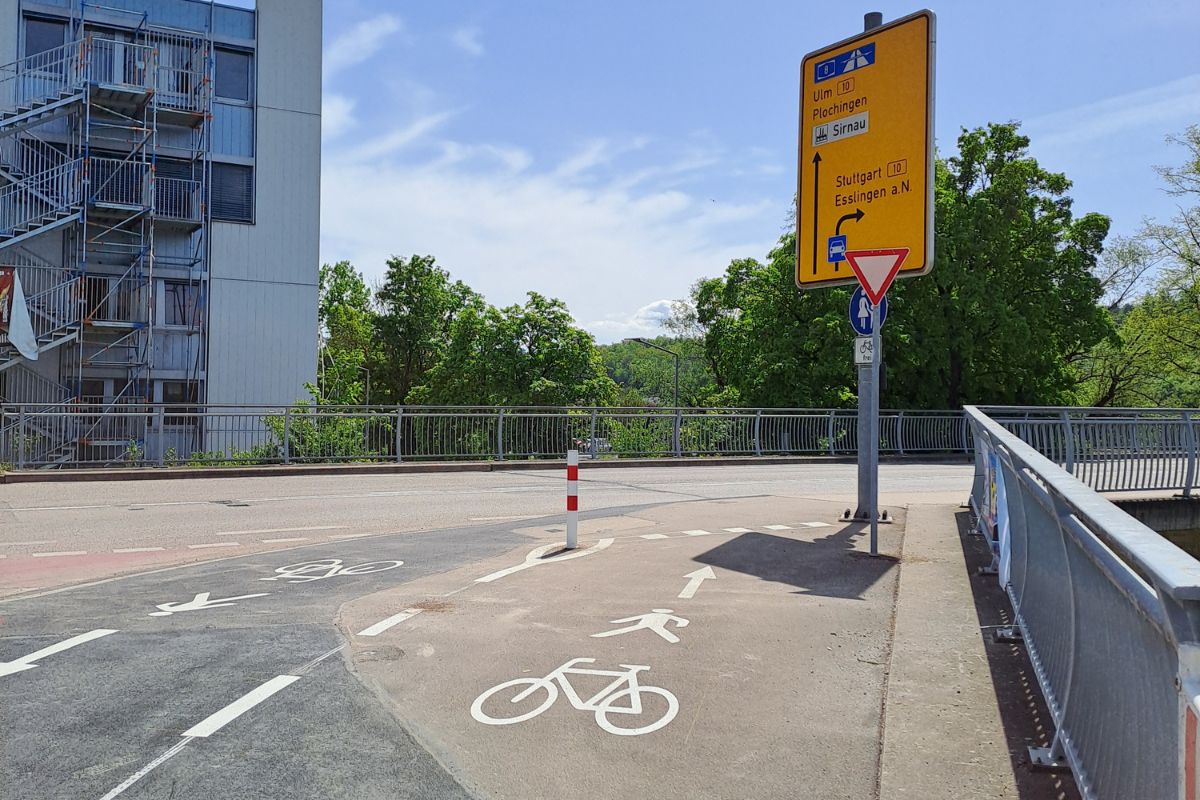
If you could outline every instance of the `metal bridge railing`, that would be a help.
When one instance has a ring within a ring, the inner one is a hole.
[[[1196,485],[1197,445],[1197,411],[1186,409],[986,407],[983,411],[1061,467],[1097,491],[1109,492],[1159,490],[1180,490],[1189,497]]]
[[[63,442],[42,451],[55,454],[52,461],[39,462],[23,456],[20,450],[0,440],[0,461],[27,468],[46,465],[95,466],[117,463],[180,465],[395,461],[414,460],[559,458],[570,448],[593,458],[653,456],[852,455],[857,444],[856,417],[853,411],[809,409],[513,408],[272,406],[268,407],[140,405],[107,409],[113,432],[129,431],[127,442],[110,435]],[[969,453],[969,439],[961,411],[885,411],[881,447],[885,453]],[[8,405],[0,408],[10,432],[15,418],[31,430],[88,430],[94,408]]]
[[[976,475],[971,499],[983,533],[999,537],[999,570],[1056,729],[1047,757],[1068,761],[1085,798],[1195,798],[1194,789],[1183,785],[1195,775],[1197,702],[1200,697],[1200,562],[1101,497],[1085,481],[1126,488],[1141,479],[1148,488],[1179,481],[1155,467],[1121,472],[1114,460],[1101,470],[1102,458],[1125,460],[1132,454],[1154,465],[1175,451],[1176,439],[1161,433],[1178,429],[1181,420],[1168,413],[1148,424],[1108,410],[1031,409],[1014,420],[1013,409],[986,410],[965,408],[976,444]],[[1153,441],[1151,455],[1142,447]]]

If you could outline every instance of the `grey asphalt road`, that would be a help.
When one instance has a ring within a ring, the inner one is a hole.
[[[377,798],[470,797],[429,752],[410,738],[386,705],[356,680],[333,621],[346,601],[497,556],[529,541],[516,528],[561,519],[565,486],[562,472],[355,477],[352,484],[335,476],[170,482],[0,486],[0,585],[11,593],[0,601],[0,798]],[[852,499],[854,465],[796,465],[585,471],[580,491],[585,516],[609,516],[692,500],[760,497],[768,510],[773,497]],[[887,465],[882,476],[884,502],[965,496],[971,477],[967,465]]]
[[[36,667],[0,676],[0,797],[18,800],[73,798],[455,798],[468,796],[422,748],[417,747],[384,707],[344,668],[342,643],[331,622],[345,600],[509,550],[522,539],[505,526],[496,526],[328,543],[280,553],[252,555],[109,581],[96,585],[0,603],[0,662],[37,663]],[[271,681],[288,685],[211,734],[187,735],[198,723]],[[28,656],[90,631],[115,632],[33,659]],[[186,609],[164,604],[195,602],[198,595],[211,603],[238,597],[227,605]],[[114,791],[165,755],[165,760],[116,795]],[[305,562],[324,562],[308,570],[277,570]]]

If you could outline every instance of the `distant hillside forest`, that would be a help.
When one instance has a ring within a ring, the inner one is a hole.
[[[1109,239],[1110,218],[1098,213],[1075,214],[1066,175],[1046,171],[1028,153],[1029,141],[1014,123],[962,131],[955,155],[938,160],[936,170],[936,263],[930,276],[897,282],[889,294],[890,312],[884,332],[885,371],[882,404],[894,408],[956,408],[964,404],[1196,406],[1200,403],[1200,125],[1170,139],[1183,155],[1179,165],[1157,168],[1164,189],[1179,200],[1173,219],[1147,221],[1135,236]],[[348,261],[323,266],[320,275],[320,366],[312,400],[328,404],[544,405],[671,405],[674,401],[674,356],[635,341],[600,346],[577,325],[563,302],[529,291],[525,303],[497,308],[426,255],[389,259],[384,277],[372,288]],[[750,257],[734,260],[720,277],[699,279],[650,342],[679,355],[679,403],[686,406],[847,407],[856,404],[851,330],[846,320],[848,288],[799,292],[794,285],[794,233],[788,232],[762,262]]]

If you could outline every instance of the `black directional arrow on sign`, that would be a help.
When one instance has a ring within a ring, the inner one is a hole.
[[[856,209],[855,213],[844,215],[838,220],[835,231],[835,235],[840,235],[842,224],[852,219],[859,222],[865,215],[861,209]]]
[[[814,277],[817,273],[818,257],[818,228],[819,206],[819,166],[822,159],[819,152],[814,154],[812,161],[814,165],[813,196],[813,221],[812,270]]]

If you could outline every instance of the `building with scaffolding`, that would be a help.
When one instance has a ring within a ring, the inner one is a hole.
[[[39,459],[60,451],[64,460],[118,460],[131,442],[169,442],[180,452],[203,448],[202,422],[188,404],[286,404],[304,396],[304,382],[315,380],[320,168],[321,0],[258,0],[251,9],[195,0],[0,0],[0,150],[0,270],[16,271],[37,343],[36,358],[26,357],[0,332],[0,404],[51,404],[74,410],[72,425],[35,431]],[[130,413],[131,409],[177,403],[173,412]]]

